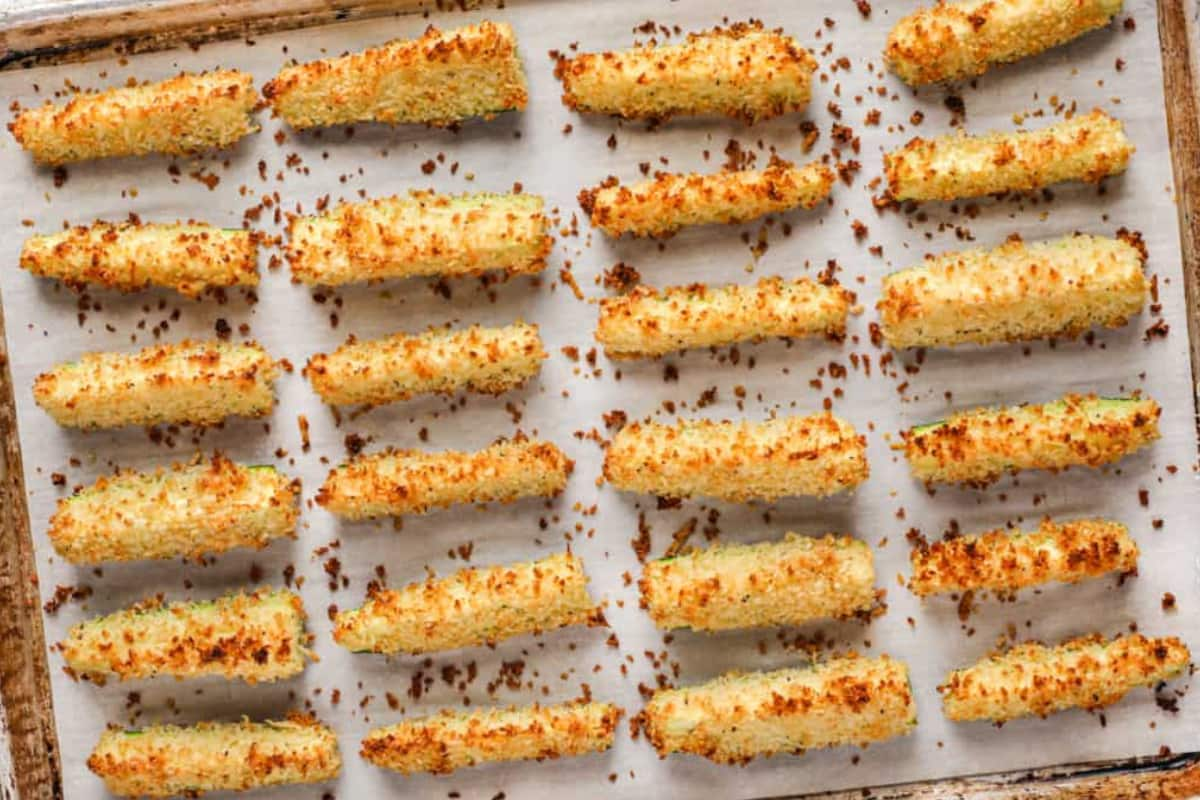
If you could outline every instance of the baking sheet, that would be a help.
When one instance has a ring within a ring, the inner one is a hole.
[[[868,19],[844,0],[797,5],[743,2],[736,15],[782,26],[815,52],[822,67],[811,110],[750,128],[722,120],[678,121],[656,129],[572,114],[562,107],[548,51],[628,47],[646,20],[689,31],[720,23],[731,8],[718,2],[574,4],[545,0],[474,12],[397,17],[107,62],[0,75],[3,97],[29,105],[69,85],[94,87],[218,66],[252,70],[260,85],[289,57],[306,60],[482,18],[509,21],[517,30],[532,90],[528,111],[452,131],[366,126],[299,135],[262,113],[263,131],[227,153],[188,160],[149,158],[69,167],[63,186],[0,136],[7,227],[0,276],[43,599],[63,585],[92,590],[45,618],[48,640],[59,641],[71,624],[160,591],[171,598],[209,597],[254,583],[281,585],[289,568],[305,580],[302,591],[321,660],[295,680],[255,688],[216,680],[73,683],[50,658],[67,798],[105,796],[83,763],[104,724],[275,716],[309,706],[340,734],[346,768],[336,786],[276,790],[263,797],[448,796],[767,796],[1187,749],[1200,728],[1189,697],[1171,714],[1141,690],[1101,715],[1073,712],[996,727],[946,723],[935,688],[947,670],[982,657],[1005,633],[1053,639],[1093,631],[1180,635],[1196,647],[1197,562],[1188,512],[1197,502],[1194,430],[1180,261],[1153,2],[1134,0],[1111,28],[960,89],[913,92],[882,70],[879,53],[890,26],[916,3],[876,4]],[[321,197],[353,199],[427,187],[449,192],[509,189],[515,184],[545,196],[564,229],[542,280],[389,283],[315,295],[266,263],[256,303],[239,294],[193,302],[162,292],[78,295],[16,269],[21,240],[29,233],[135,213],[149,221],[192,217],[234,227],[269,195],[257,226],[275,234],[274,211],[310,211]],[[370,767],[355,754],[366,729],[447,706],[563,701],[589,692],[635,713],[658,675],[691,684],[733,668],[768,669],[803,662],[813,640],[835,649],[890,654],[909,663],[921,721],[915,735],[860,751],[847,748],[758,761],[743,770],[678,756],[663,761],[623,727],[612,752],[558,763],[489,766],[448,776],[404,778]],[[1156,313],[1086,341],[966,349],[893,359],[869,340],[880,276],[932,251],[997,244],[1014,231],[1033,239],[1081,231],[1110,234],[1123,225],[1144,234],[1168,336],[1144,340]],[[304,481],[305,510],[299,540],[221,556],[208,565],[142,563],[81,570],[54,558],[44,528],[58,498],[117,466],[150,469],[216,448],[249,463],[273,463]],[[637,607],[635,539],[642,514],[657,556],[692,518],[727,542],[777,538],[786,532],[852,531],[873,545],[889,611],[871,624],[817,624],[794,630],[663,636]],[[750,417],[818,411],[826,401],[868,436],[872,478],[854,496],[743,507],[695,500],[672,510],[598,484],[605,413],[620,409],[630,418],[686,416]],[[81,353],[210,335],[227,323],[240,339],[239,326],[297,368],[278,382],[279,405],[271,418],[152,438],[139,429],[87,434],[59,429],[31,401],[33,376]],[[429,658],[354,656],[332,644],[327,609],[357,606],[380,564],[392,586],[457,569],[542,556],[568,545],[581,555],[620,645],[604,629],[572,629]],[[1051,399],[1068,391],[1126,392],[1146,390],[1164,405],[1161,442],[1104,473],[1027,474],[983,492],[919,487],[889,445],[889,434],[952,410],[984,403]],[[588,362],[602,271],[623,260],[653,284],[748,282],[762,276],[816,274],[832,260],[862,306],[846,343],[776,342],[639,363]],[[1123,120],[1138,150],[1128,174],[1096,187],[1056,186],[1052,198],[924,205],[919,214],[877,213],[870,203],[883,149],[947,131],[964,114],[949,94],[962,98],[968,131],[1013,127],[1012,117],[1102,106]],[[376,524],[343,524],[310,502],[329,468],[345,457],[349,436],[379,447],[477,448],[519,430],[553,439],[578,462],[568,493],[555,501],[452,511]],[[307,357],[343,341],[445,323],[503,324],[519,317],[540,324],[550,356],[536,382],[501,398],[426,398],[336,420],[298,374]],[[665,243],[612,241],[590,231],[574,195],[610,174],[636,180],[639,168],[714,171],[733,138],[764,165],[770,150],[801,162],[838,148],[854,184],[836,186],[831,207],[738,227],[689,230]],[[1128,523],[1143,552],[1139,577],[1027,592],[1010,604],[986,600],[963,622],[952,599],[919,602],[897,583],[906,571],[910,528],[932,538],[953,525],[969,532],[1013,522],[1032,526],[1044,515],[1108,515]],[[802,152],[801,122],[814,121],[821,135],[810,155]],[[834,142],[832,124],[849,125],[860,146]],[[310,421],[311,449],[303,450],[297,417]],[[561,271],[567,268],[586,300],[578,300]],[[1162,610],[1167,591],[1177,598],[1178,613]],[[855,219],[870,231],[856,240]]]

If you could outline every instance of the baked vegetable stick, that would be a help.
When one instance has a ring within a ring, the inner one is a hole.
[[[236,723],[204,722],[191,726],[157,725],[140,729],[106,729],[87,761],[88,768],[103,780],[108,791],[120,797],[150,797],[195,796],[211,791],[237,791],[281,785],[318,783],[335,779],[341,771],[341,760],[335,733],[312,717],[293,713],[287,720],[256,722],[245,720]]]
[[[261,589],[249,594],[231,594],[213,601],[166,603],[159,599],[151,599],[127,609],[74,626],[59,647],[69,668],[77,676],[100,681],[113,674],[121,680],[169,675],[180,679],[217,675],[250,683],[271,682],[300,674],[305,669],[309,638],[305,631],[305,613],[300,597],[290,591]]]
[[[621,709],[609,703],[587,702],[554,705],[483,709],[468,712],[445,710],[435,715],[407,720],[395,725],[374,729],[362,740],[360,755],[370,763],[408,775],[423,772],[442,774],[486,763],[552,759],[606,751],[612,744]]]
[[[1097,467],[1117,461],[1158,439],[1161,409],[1154,400],[1139,398],[1104,398],[1071,394],[1046,404],[978,409],[957,413],[941,421],[913,428],[903,433],[905,455],[915,477],[927,483],[959,483],[981,487],[997,480],[1005,473],[1031,469],[1061,470],[1073,466]]]
[[[260,101],[250,74],[233,70],[224,70],[198,74],[182,74],[169,80],[132,87],[113,88],[94,94],[78,94],[62,106],[51,103],[21,112],[9,128],[17,142],[41,164],[56,165],[85,160],[156,153],[184,155],[209,149],[229,147],[243,137],[260,129],[251,115]]]
[[[1135,149],[1124,134],[1122,122],[1097,109],[1036,130],[969,136],[961,131],[933,139],[914,138],[905,146],[884,155],[884,168],[888,183],[888,193],[895,200],[929,201],[979,197],[1000,192],[1033,190],[1066,181],[1098,182],[1103,178],[1124,172]]]
[[[763,278],[755,286],[730,285],[711,289],[702,283],[659,290],[640,285],[625,295],[601,299],[596,338],[610,358],[643,358],[667,354],[681,349],[718,346],[771,337],[796,337],[822,335],[837,339],[844,336],[852,295],[836,283],[824,284],[805,278],[786,280],[776,278]]]
[[[1103,519],[1078,519],[1060,523],[1044,518],[1036,531],[997,529],[978,535],[969,535],[932,543],[921,543],[911,551],[912,577],[909,582],[909,589],[920,596],[977,590],[1008,592],[1052,582],[1074,583],[1116,571],[1126,572],[1136,569],[1139,550],[1123,524]]]
[[[263,96],[290,126],[300,129],[368,121],[388,123],[424,123],[444,127],[476,116],[490,119],[503,111],[522,110],[527,106],[527,87],[513,30],[507,23],[484,22],[443,32],[431,25],[419,39],[394,41],[358,53],[287,67],[263,87]]]
[[[332,210],[315,216],[297,217],[290,222],[287,255],[295,283],[333,286],[392,278],[477,275],[490,270],[503,270],[511,274],[531,274],[543,271],[552,243],[542,197],[533,195],[482,193],[449,196],[414,190],[406,195],[339,205]]]
[[[825,618],[844,618],[869,613],[876,601],[873,555],[869,546],[850,537],[830,535],[819,539],[788,534],[783,540],[749,545],[717,545],[704,550],[648,562],[639,581],[642,603],[659,629],[688,628],[707,631],[794,625]]]
[[[757,757],[844,745],[865,745],[910,733],[918,723],[906,664],[887,658],[850,657],[833,659],[811,667],[747,673],[731,673],[702,685],[657,691],[640,714],[642,727],[661,758],[671,753],[691,753],[721,764],[745,764]]]
[[[662,120],[675,115],[724,115],[752,123],[806,108],[811,98],[811,79],[817,63],[810,53],[780,31],[765,31],[761,23],[751,22],[690,34],[682,44],[639,47],[621,52],[587,53],[558,59],[554,74],[563,82],[563,104],[576,111],[619,115],[626,118]]]
[[[274,408],[273,384],[278,374],[278,366],[258,343],[234,344],[185,340],[177,344],[153,345],[133,353],[91,353],[37,376],[33,386],[34,401],[62,426],[82,428],[111,428],[129,425],[150,425],[174,423],[213,425],[231,416],[262,417]]]
[[[400,590],[378,590],[360,608],[338,613],[334,622],[334,640],[354,652],[419,654],[494,643],[516,636],[583,624],[603,624],[603,615],[586,590],[587,577],[578,556],[564,552],[535,561],[501,566],[463,569],[448,577],[412,584]]]
[[[1039,54],[1108,24],[1122,8],[1122,0],[961,0],[957,2],[938,2],[904,17],[891,30],[884,53],[889,68],[909,84],[916,86],[941,81],[959,80],[979,75],[991,67]]]
[[[317,495],[317,502],[332,513],[348,519],[364,519],[381,516],[425,513],[432,509],[467,503],[510,502],[527,497],[552,497],[562,492],[575,464],[553,443],[537,440],[517,439],[501,441],[477,452],[447,451],[391,450],[357,458],[332,470]]]
[[[801,208],[812,209],[829,195],[834,181],[834,171],[818,161],[801,167],[784,162],[777,162],[762,170],[729,171],[712,174],[681,174],[659,173],[655,177],[626,186],[612,176],[598,186],[579,192],[579,203],[592,224],[614,238],[628,233],[633,236],[668,236],[687,226],[742,223],[768,214]]]
[[[211,458],[148,473],[125,471],[103,477],[90,487],[60,501],[49,522],[48,535],[58,555],[76,564],[175,558],[198,558],[240,547],[263,548],[276,538],[296,538],[298,485],[271,466],[239,466],[218,453]]]
[[[311,356],[303,372],[324,402],[333,405],[361,404],[379,405],[408,399],[415,395],[435,393],[450,394],[463,390],[497,395],[519,387],[540,371],[542,361],[547,357],[536,325],[517,323],[501,328],[482,328],[476,325],[456,332],[444,327],[417,335],[397,334],[379,340],[359,341],[352,337],[334,352]]]
[[[1018,645],[1001,654],[988,657],[969,667],[951,672],[939,690],[942,696],[944,714],[953,721],[987,720],[1001,722],[1032,715],[1044,717],[1069,708],[1099,709],[1117,702],[1135,687],[1153,685],[1180,675],[1188,666],[1190,653],[1186,645],[1175,637],[1149,638],[1140,634],[1120,635],[1108,642],[1099,634],[1073,639],[1054,647],[1032,642]]]
[[[885,339],[894,348],[951,346],[963,343],[986,343],[1027,340],[1055,336],[1076,336],[1095,326],[1120,327],[1143,309],[1148,293],[1143,251],[1126,240],[1083,235],[1075,235],[1052,241],[1030,243],[1014,239],[991,251],[973,250],[946,253],[926,260],[921,266],[896,272],[884,278],[881,300],[877,303]]]
[[[822,497],[853,488],[869,477],[864,440],[850,424],[829,413],[806,416],[791,416],[757,423],[703,420],[681,421],[675,425],[632,423],[616,433],[605,453],[603,475],[615,488],[673,498],[700,495],[738,503],[756,499],[771,501],[785,496],[806,495]]]
[[[201,223],[114,223],[98,222],[88,227],[79,226],[56,234],[34,236],[25,241],[20,256],[20,266],[34,275],[57,279],[71,286],[95,285],[127,292],[139,291],[150,286],[166,287],[193,298],[210,289],[237,286],[258,286],[257,241],[251,231],[219,228]]]

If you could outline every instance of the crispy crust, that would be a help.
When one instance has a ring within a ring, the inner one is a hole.
[[[335,733],[310,715],[291,714],[287,720],[227,723],[203,722],[193,726],[158,725],[138,730],[106,729],[86,763],[90,770],[103,780],[109,792],[122,797],[149,797],[194,796],[210,791],[229,790],[238,791],[270,786],[319,783],[337,778],[342,766]]]
[[[262,88],[265,99],[293,128],[304,128],[374,121],[392,124],[419,122],[443,127],[473,117],[493,118],[498,112],[525,109],[528,98],[526,81],[518,55],[515,34],[507,23],[484,22],[443,32],[430,25],[420,39],[396,41],[358,53],[285,68]]]
[[[1070,708],[1098,709],[1117,702],[1137,686],[1150,686],[1177,676],[1187,668],[1190,658],[1188,647],[1175,637],[1148,638],[1140,634],[1119,636],[1108,642],[1098,634],[1071,640],[1055,647],[1030,642],[1016,646],[1004,653],[987,658],[972,666],[952,672],[938,689],[942,696],[944,714],[953,721],[989,720],[999,722],[1026,716],[1045,716]]]
[[[1142,311],[1149,291],[1143,268],[1145,253],[1126,240],[1075,234],[1058,240],[1026,244],[1017,238],[991,251],[973,250],[946,253],[926,260],[922,266],[894,273],[884,278],[881,300],[877,303],[885,339],[895,348],[1020,341],[1055,336],[1075,337],[1096,326],[1117,328]]]
[[[961,2],[938,2],[933,6],[921,9],[900,20],[890,32],[884,54],[890,69],[908,83],[915,86],[941,81],[964,79],[981,74],[993,65],[1011,62],[1043,52],[1105,25],[1121,10],[1123,0],[965,0]]]
[[[561,99],[567,107],[577,111],[620,115],[627,118],[661,120],[677,115],[724,115],[752,123],[806,108],[811,98],[811,77],[818,64],[809,52],[779,31],[764,31],[760,22],[750,22],[688,35],[683,44],[641,47],[625,51],[580,54],[569,58],[559,56],[554,72],[565,88]]]
[[[467,503],[510,502],[527,497],[552,497],[562,492],[575,463],[551,442],[518,439],[498,442],[478,452],[391,450],[358,458],[331,471],[315,500],[330,512],[349,519],[363,519],[380,516],[424,513],[432,509]]]
[[[676,557],[648,562],[639,583],[642,604],[659,629],[687,628],[710,631],[800,624],[821,618],[845,618],[870,612],[876,597],[872,550],[864,543],[845,536],[828,535],[820,540],[788,533],[783,540],[749,545],[722,545]]]
[[[863,658],[853,656],[831,660],[809,668],[750,673],[732,673],[698,686],[657,691],[641,713],[642,728],[662,758],[671,753],[691,753],[721,764],[744,764],[760,756],[851,744],[861,746],[907,734],[916,726],[916,710],[905,664],[887,657]]]
[[[772,501],[784,496],[807,495],[822,497],[855,487],[869,476],[865,440],[850,424],[828,413],[804,417],[794,416],[757,423],[702,420],[682,421],[673,426],[656,423],[632,423],[618,432],[605,452],[603,475],[616,488],[668,497],[709,496],[737,503],[757,499]]]
[[[251,594],[237,593],[209,602],[164,603],[161,599],[151,599],[124,610],[74,626],[59,647],[73,675],[100,680],[111,674],[122,680],[159,676],[189,678],[212,675],[254,683],[269,682],[298,675],[305,669],[309,638],[305,631],[305,612],[300,597],[289,591],[260,589]]]
[[[303,372],[325,403],[333,405],[365,404],[377,405],[406,400],[417,394],[452,394],[463,391],[497,395],[519,387],[540,371],[542,361],[547,358],[536,325],[517,323],[501,328],[483,328],[475,326],[459,331],[436,329],[420,335],[397,334],[383,339],[360,342],[353,337],[331,354],[316,354],[310,358]]]
[[[827,166],[817,161],[801,167],[780,161],[762,170],[729,171],[712,174],[682,174],[658,173],[651,179],[624,186],[613,177],[598,186],[579,192],[579,203],[592,224],[614,238],[627,233],[634,236],[668,236],[685,227],[697,225],[741,223],[772,213],[801,208],[812,209],[829,195],[834,181],[834,172]]]
[[[8,126],[15,139],[40,163],[51,165],[98,158],[141,155],[156,152],[179,156],[214,148],[225,148],[258,129],[251,115],[260,100],[250,75],[233,69],[200,74],[182,74],[166,81],[134,87],[113,88],[94,94],[79,94],[64,105],[48,104],[24,111]]]
[[[569,553],[560,553],[537,561],[490,567],[464,569],[448,577],[412,584],[400,590],[378,590],[358,609],[340,612],[334,620],[334,640],[354,652],[419,654],[494,643],[519,635],[541,632],[572,625],[603,625],[603,615],[586,590],[587,577],[579,557]]]
[[[822,335],[839,341],[844,335],[852,295],[836,283],[826,285],[804,278],[786,281],[775,277],[762,279],[754,286],[729,285],[717,288],[696,284],[660,290],[644,286],[635,287],[629,294],[601,299],[596,338],[610,358],[643,358],[667,354],[681,349],[718,346],[773,337],[797,337]]]
[[[949,200],[976,197],[1008,191],[1024,191],[1072,180],[1096,183],[1105,177],[1124,172],[1135,149],[1124,134],[1122,123],[1098,108],[1038,130],[970,136],[961,131],[929,140],[914,138],[903,147],[884,155],[884,168],[891,198],[900,201]]]
[[[360,755],[371,763],[406,775],[421,772],[444,774],[483,763],[554,759],[608,750],[612,744],[617,724],[623,712],[613,704],[592,702],[502,709],[481,709],[471,712],[443,711],[435,715],[404,721],[399,724],[372,730],[362,741]]]
[[[1153,399],[1127,398],[1110,399],[1071,394],[1051,403],[998,408],[982,408],[955,414],[936,424],[914,428],[903,432],[905,454],[915,477],[927,483],[946,482],[983,487],[999,479],[1004,473],[1030,469],[1060,470],[1073,466],[1099,467],[1121,459],[1158,439],[1161,409]]]
[[[918,596],[983,589],[1006,592],[1053,582],[1074,583],[1116,571],[1127,572],[1136,569],[1139,550],[1123,524],[1103,519],[1080,519],[1057,523],[1046,517],[1035,532],[997,529],[979,535],[963,536],[930,544],[922,542],[911,551],[912,576],[907,586]]]
[[[34,401],[64,427],[103,428],[174,423],[215,424],[230,416],[261,417],[271,412],[275,402],[273,386],[279,368],[258,343],[234,344],[185,340],[175,345],[153,345],[133,353],[90,353],[73,362],[60,365],[36,378],[33,388]]]

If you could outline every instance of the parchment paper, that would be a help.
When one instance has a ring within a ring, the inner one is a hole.
[[[219,66],[252,70],[261,86],[288,58],[311,59],[482,18],[510,21],[517,30],[532,90],[528,111],[453,131],[365,126],[300,136],[262,113],[263,131],[227,153],[190,160],[144,158],[70,167],[62,187],[2,135],[5,238],[0,244],[2,285],[42,594],[48,601],[58,585],[92,588],[45,620],[52,643],[76,622],[160,591],[172,599],[211,597],[258,581],[281,586],[289,564],[300,579],[320,660],[296,680],[256,688],[216,680],[74,683],[50,656],[68,798],[105,794],[83,762],[104,725],[274,716],[309,706],[340,733],[346,769],[335,787],[278,790],[263,797],[463,796],[470,797],[755,797],[1193,748],[1200,724],[1192,697],[1169,714],[1143,689],[1102,715],[1073,712],[1003,726],[946,723],[935,688],[948,670],[981,658],[1004,633],[1053,640],[1090,631],[1177,634],[1196,647],[1195,451],[1177,226],[1164,115],[1154,2],[1134,0],[1111,28],[956,90],[912,91],[883,71],[879,54],[890,26],[917,3],[876,4],[868,20],[847,0],[805,2],[573,3],[546,0],[481,11],[379,20],[108,62],[0,75],[5,100],[33,104],[70,84],[95,87]],[[451,281],[449,296],[423,279],[314,295],[263,261],[257,304],[234,291],[225,302],[184,300],[168,293],[78,295],[19,271],[16,260],[24,236],[98,218],[199,219],[239,227],[244,211],[271,197],[257,225],[275,234],[274,212],[311,211],[320,197],[357,199],[429,186],[447,192],[511,189],[543,194],[565,228],[543,280]],[[817,636],[836,649],[897,656],[910,665],[921,720],[915,735],[883,745],[761,760],[742,770],[683,756],[661,760],[623,727],[612,752],[558,763],[490,766],[443,777],[400,777],[369,766],[356,753],[367,729],[450,705],[563,701],[585,693],[639,711],[639,685],[700,682],[731,668],[766,669],[804,662],[803,642]],[[1143,340],[1157,313],[1088,341],[962,349],[894,358],[869,341],[880,277],[933,251],[998,244],[1015,231],[1031,239],[1084,231],[1110,235],[1122,225],[1144,233],[1168,336]],[[694,544],[711,525],[725,542],[779,538],[785,531],[854,533],[872,544],[889,611],[871,624],[816,624],[797,631],[663,636],[637,606],[634,539],[642,512],[657,556],[689,519],[698,518]],[[207,566],[174,562],[75,568],[54,557],[44,530],[56,500],[117,466],[150,469],[216,447],[247,463],[273,463],[304,481],[305,514],[299,540],[221,556]],[[868,436],[872,477],[854,496],[744,507],[689,501],[676,510],[598,484],[605,411],[669,419],[668,400],[679,414],[751,418],[818,411],[826,401]],[[720,23],[725,15],[782,26],[815,52],[822,66],[811,110],[750,128],[724,120],[677,121],[658,129],[575,115],[562,107],[547,51],[628,47],[646,19],[690,31]],[[620,646],[602,629],[574,629],[426,659],[352,655],[332,644],[327,608],[358,605],[379,564],[395,586],[464,566],[501,563],[544,555],[569,545],[582,556]],[[220,319],[297,367],[278,382],[279,408],[266,422],[239,420],[201,434],[184,429],[156,443],[141,429],[85,434],[60,429],[31,402],[35,374],[89,350],[131,350],[155,341],[214,335]],[[761,276],[816,274],[832,259],[863,308],[846,343],[777,342],[630,364],[588,363],[601,271],[623,260],[653,284],[750,282]],[[1163,403],[1162,442],[1102,473],[1030,474],[983,492],[919,487],[888,444],[898,430],[974,404],[1049,400],[1069,391],[1115,394],[1141,389]],[[1123,119],[1138,150],[1128,174],[1096,187],[1061,186],[1047,198],[927,205],[918,213],[877,213],[870,204],[884,149],[949,130],[955,115],[949,93],[963,99],[968,130],[1012,129],[1013,117],[1101,106]],[[568,493],[557,500],[439,513],[392,523],[345,525],[310,502],[329,468],[345,458],[347,436],[363,437],[369,450],[389,445],[474,449],[519,430],[553,439],[578,462]],[[539,323],[551,355],[537,381],[503,398],[421,399],[335,420],[298,374],[308,355],[335,347],[349,334],[371,337],[448,322],[504,324],[518,317]],[[574,196],[612,172],[629,181],[652,169],[716,171],[731,137],[765,164],[768,148],[800,162],[839,149],[854,185],[837,184],[831,207],[762,224],[689,230],[666,243],[611,241],[590,231]],[[920,603],[897,583],[908,570],[906,532],[976,531],[1011,522],[1032,526],[1044,514],[1110,516],[1128,523],[1143,552],[1139,576],[1022,593],[1015,604],[983,600],[964,623],[950,598]],[[802,151],[802,122],[815,122],[820,135],[811,155]],[[849,126],[860,147],[833,141],[834,122]],[[302,450],[299,414],[311,423],[311,451]],[[568,266],[587,302],[558,277]],[[331,593],[326,565],[349,582]],[[1163,592],[1174,593],[1179,611],[1163,611]],[[192,175],[220,177],[212,189]],[[710,386],[716,402],[697,408]],[[856,241],[854,219],[870,230]]]

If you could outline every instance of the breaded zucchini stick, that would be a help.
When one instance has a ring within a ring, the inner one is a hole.
[[[659,629],[687,628],[708,631],[793,625],[824,618],[844,618],[869,613],[876,601],[873,555],[869,546],[850,537],[831,535],[818,539],[788,533],[783,540],[749,545],[717,545],[704,550],[648,562],[639,583],[641,602]]]
[[[34,401],[62,426],[84,428],[111,428],[129,425],[150,425],[174,423],[213,425],[231,416],[261,417],[271,412],[275,403],[273,383],[278,374],[278,366],[258,343],[234,344],[185,340],[175,345],[153,345],[133,353],[89,353],[74,362],[64,363],[36,378],[33,389]]]
[[[166,287],[193,298],[210,289],[237,286],[258,286],[257,241],[251,231],[219,228],[201,223],[179,223],[175,224],[98,222],[88,227],[79,226],[57,234],[34,236],[25,241],[20,256],[20,267],[35,275],[57,279],[73,287],[95,285],[127,292],[139,291],[150,286]]]
[[[528,497],[552,497],[562,492],[575,464],[554,443],[520,438],[500,441],[477,452],[447,451],[391,450],[357,458],[331,471],[315,499],[320,505],[338,516],[356,520],[389,515],[417,514],[457,504],[497,502],[509,502]]]
[[[844,336],[852,295],[837,283],[825,284],[805,278],[790,280],[775,277],[762,279],[754,286],[730,285],[713,289],[699,283],[660,290],[644,286],[635,287],[629,294],[601,299],[596,338],[604,347],[606,355],[612,359],[653,357],[688,348],[713,347],[772,337],[797,337],[821,335],[836,339]]]
[[[1074,583],[1116,571],[1127,572],[1136,569],[1139,550],[1123,524],[1103,519],[1080,519],[1059,523],[1044,517],[1036,531],[997,529],[978,535],[962,536],[943,541],[920,544],[911,551],[912,576],[908,584],[911,591],[919,596],[976,590],[1007,592],[1053,582]]]
[[[921,266],[886,275],[878,305],[885,339],[894,348],[949,346],[960,344],[1027,340],[1055,336],[1076,336],[1095,326],[1117,328],[1142,311],[1148,292],[1143,252],[1125,240],[1077,234],[1053,241],[1025,243],[1016,238],[995,249],[950,252],[926,260]]]
[[[494,643],[516,636],[583,624],[603,624],[603,615],[588,593],[582,562],[577,556],[564,552],[531,562],[481,568],[467,568],[441,579],[432,578],[397,590],[378,590],[360,608],[336,614],[333,635],[336,642],[355,652],[419,654]]]
[[[98,93],[77,95],[64,105],[47,104],[21,112],[9,128],[17,142],[41,164],[56,165],[91,159],[159,153],[185,155],[208,149],[229,147],[243,137],[260,129],[251,115],[260,101],[250,74],[232,69],[199,74],[183,74],[165,81],[137,86],[113,88]]]
[[[152,797],[195,796],[211,791],[237,791],[281,785],[321,783],[338,777],[342,765],[335,732],[309,715],[292,714],[287,720],[255,722],[247,720],[234,723],[202,722],[193,726],[157,725],[141,729],[106,729],[87,761],[88,768],[103,780],[109,793],[124,797]]]
[[[548,357],[542,345],[537,326],[518,322],[501,328],[485,328],[474,326],[458,331],[443,328],[416,335],[400,333],[382,339],[359,342],[353,337],[332,353],[312,355],[303,371],[325,403],[333,405],[363,404],[378,405],[405,400],[419,394],[451,394],[462,391],[497,395],[519,387],[540,371],[542,361]]]
[[[978,197],[1001,192],[1033,190],[1066,181],[1097,183],[1105,177],[1124,172],[1135,149],[1124,134],[1122,123],[1099,109],[1036,130],[969,136],[961,131],[933,139],[914,138],[903,147],[884,155],[884,168],[888,183],[888,194],[895,200],[931,201]]]
[[[217,453],[211,459],[176,465],[149,474],[126,471],[103,477],[90,487],[60,501],[49,522],[48,535],[58,555],[76,564],[175,558],[198,558],[240,547],[263,548],[276,538],[296,538],[299,485],[270,466],[242,466]]]
[[[942,696],[944,714],[953,721],[989,720],[999,722],[1035,715],[1043,717],[1070,708],[1099,709],[1117,702],[1137,686],[1150,686],[1180,675],[1189,665],[1190,653],[1186,645],[1175,637],[1148,638],[1140,634],[1118,636],[1109,641],[1097,634],[1067,641],[1054,647],[1032,642],[1018,645],[1001,654],[988,657],[969,667],[953,671],[938,689]]]
[[[890,69],[910,85],[917,86],[934,82],[965,79],[981,74],[994,65],[1012,62],[1041,53],[1106,25],[1122,9],[1122,0],[959,0],[955,2],[940,2],[906,16],[895,25],[889,35],[884,55]]]
[[[658,173],[655,177],[626,186],[612,176],[598,186],[579,192],[579,203],[593,225],[614,238],[628,233],[633,236],[668,236],[687,226],[742,223],[769,214],[801,208],[812,209],[828,196],[833,186],[834,172],[819,161],[800,167],[784,162],[777,162],[762,170],[725,171],[713,174],[680,174]]]
[[[903,433],[905,455],[916,478],[928,483],[958,483],[981,487],[998,480],[1004,473],[1030,469],[1062,470],[1072,466],[1099,467],[1116,461],[1159,439],[1158,420],[1162,409],[1151,398],[1104,398],[1071,394],[1046,404],[978,409],[957,413],[941,421],[913,428]]]
[[[794,416],[759,422],[692,420],[670,425],[655,423],[631,423],[616,434],[605,452],[603,477],[616,488],[668,497],[708,496],[738,503],[756,499],[772,501],[785,496],[806,495],[822,497],[855,487],[867,479],[866,440],[848,423],[830,413],[807,416]]]
[[[442,774],[486,763],[553,759],[609,750],[622,710],[609,703],[587,702],[556,705],[482,709],[469,712],[444,710],[435,715],[417,718],[370,731],[362,741],[360,755],[373,764],[408,775],[423,772]]]
[[[552,244],[543,198],[535,195],[482,193],[445,196],[424,191],[412,191],[405,195],[340,205],[319,215],[291,219],[287,254],[294,281],[308,285],[339,285],[391,278],[476,275],[491,270],[503,270],[511,274],[532,274],[544,270]]]
[[[127,609],[74,626],[59,647],[69,668],[75,676],[99,680],[113,674],[122,680],[163,675],[183,679],[215,674],[249,683],[270,682],[298,675],[305,669],[309,638],[305,630],[306,615],[300,597],[287,590],[260,589],[250,594],[231,594],[213,601],[166,603],[159,599],[150,599]]]
[[[294,129],[372,121],[387,123],[424,123],[443,127],[475,116],[490,119],[503,111],[522,110],[527,106],[527,87],[513,30],[507,23],[484,22],[444,32],[430,25],[420,39],[395,41],[358,53],[287,67],[263,87],[263,95],[274,109]]]
[[[563,104],[576,111],[619,115],[626,118],[661,120],[678,115],[724,115],[752,123],[806,108],[811,98],[811,77],[818,64],[809,52],[780,31],[765,31],[758,21],[689,34],[684,44],[645,46],[621,52],[588,53],[559,58],[554,73],[563,83]]]
[[[661,757],[674,753],[691,753],[721,764],[745,764],[757,757],[844,745],[861,746],[910,733],[918,722],[906,665],[885,656],[874,658],[849,657],[830,660],[807,668],[784,669],[771,672],[731,673],[702,685],[657,691],[640,714],[642,728]]]

